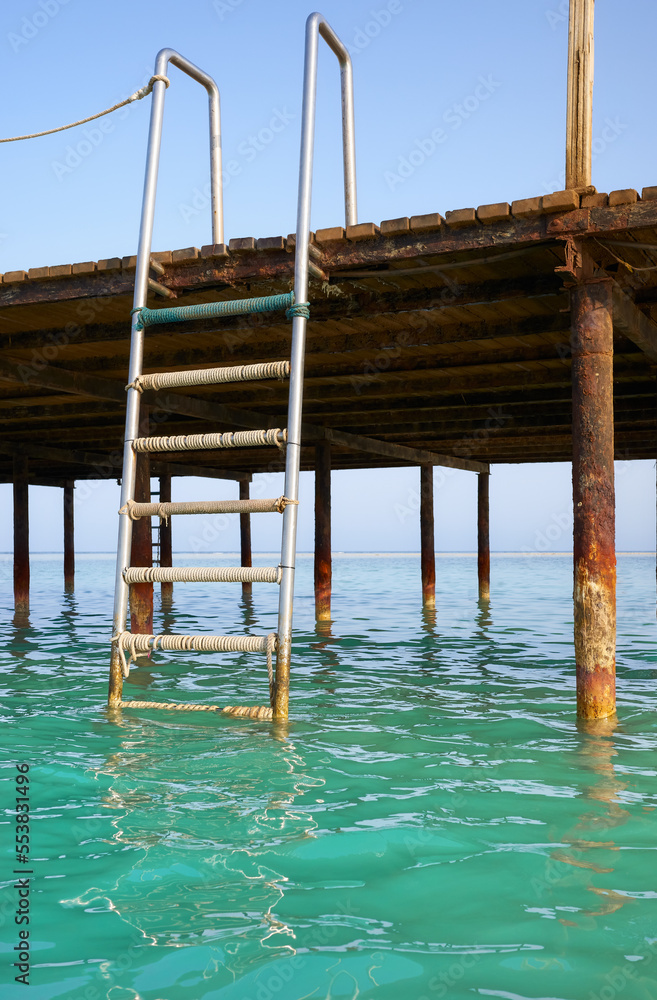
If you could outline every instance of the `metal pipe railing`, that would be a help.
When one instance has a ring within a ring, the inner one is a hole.
[[[207,90],[209,101],[210,136],[212,237],[213,243],[223,243],[223,203],[221,149],[220,98],[216,82],[197,66],[172,49],[166,48],[158,52],[155,63],[151,110],[133,303],[129,379],[131,385],[142,374],[144,331],[139,322],[139,310],[146,306],[163,120],[167,68],[170,63],[198,82]],[[124,631],[128,606],[128,587],[123,578],[123,569],[129,565],[132,536],[132,520],[122,515],[119,519],[113,624],[113,636]],[[134,498],[136,474],[136,456],[131,443],[139,434],[140,393],[133,387],[127,389],[127,400],[121,498],[121,507]],[[112,647],[109,700],[112,705],[120,702],[122,685],[117,642]]]
[[[347,49],[322,15],[314,12],[306,21],[300,165],[295,250],[294,290],[296,303],[306,303],[308,293],[309,249],[311,214],[312,184],[319,36],[323,38],[339,60],[341,73],[343,158],[344,174],[345,220],[347,226],[357,224],[357,214],[353,85],[352,63]],[[274,718],[286,718],[288,713],[289,677],[298,503],[293,502],[284,510],[282,532],[282,571],[279,609]],[[305,344],[307,317],[296,314],[293,318],[288,417],[288,436],[285,477],[285,495],[293,501],[298,501]]]

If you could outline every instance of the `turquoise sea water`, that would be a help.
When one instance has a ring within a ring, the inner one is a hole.
[[[654,557],[619,558],[619,714],[617,724],[580,725],[575,720],[570,557],[493,557],[491,608],[478,607],[474,558],[438,558],[438,609],[434,620],[420,612],[418,557],[338,557],[334,564],[334,621],[329,635],[315,632],[312,601],[312,560],[302,557],[298,580],[291,722],[286,726],[201,715],[128,709],[113,719],[104,710],[113,563],[111,557],[80,558],[75,596],[62,594],[60,558],[34,558],[31,621],[11,623],[9,562],[0,562],[1,696],[3,761],[0,896],[0,995],[35,1000],[308,1000],[418,1000],[475,996],[564,1000],[654,1000],[657,995],[657,667]],[[266,701],[266,669],[252,657],[160,654],[130,676],[126,697],[254,704]],[[239,622],[249,631],[269,632],[275,620],[275,587],[255,586],[252,605],[243,604],[240,587],[176,586],[174,622],[157,611],[158,623],[177,631],[222,631]],[[14,782],[17,761],[31,764],[31,986],[15,985]]]

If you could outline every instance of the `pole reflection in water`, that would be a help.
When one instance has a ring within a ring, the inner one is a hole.
[[[313,671],[313,682],[322,685],[327,693],[334,695],[336,691],[337,675],[341,665],[338,653],[340,638],[335,636],[332,629],[333,622],[329,620],[315,620],[315,631],[320,641],[311,644],[311,648],[319,653],[318,664]]]
[[[562,842],[570,847],[552,852],[552,860],[560,864],[587,870],[597,875],[610,874],[616,869],[609,864],[606,852],[619,852],[619,847],[608,832],[627,822],[630,813],[620,805],[619,797],[629,782],[619,779],[612,760],[617,754],[613,738],[619,720],[615,716],[608,719],[592,720],[578,720],[577,726],[582,738],[578,752],[579,765],[600,778],[585,788],[582,797],[589,802],[603,805],[582,814],[573,829],[562,836]],[[595,917],[609,915],[633,900],[629,897],[611,888],[589,884],[586,890],[600,897],[601,902],[599,908],[580,911],[586,916]],[[565,925],[580,926],[579,922],[560,918]]]
[[[17,609],[13,615],[9,637],[8,652],[17,659],[21,660],[25,659],[28,654],[36,649],[36,640],[28,611]]]

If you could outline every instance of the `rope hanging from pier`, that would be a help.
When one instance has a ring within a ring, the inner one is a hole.
[[[150,708],[185,711],[203,711],[216,712],[230,716],[264,720],[273,720],[273,709],[268,706],[226,706],[222,708],[218,706],[186,703],[169,703],[135,700],[119,702],[119,708]]]
[[[126,389],[134,388],[139,392],[177,387],[272,379],[285,379],[290,374],[290,361],[275,362],[176,372],[155,373],[137,376],[134,381],[127,385]]]
[[[294,306],[294,292],[246,299],[227,300],[187,306],[153,308],[143,307],[131,310],[137,315],[137,329],[158,324],[216,318],[220,317],[271,312],[286,309]]]
[[[273,684],[273,654],[277,644],[277,633],[271,633],[267,636],[223,636],[219,635],[141,634],[124,631],[112,637],[112,642],[116,642],[124,678],[128,678],[131,665],[139,654],[149,654],[158,648],[167,651],[234,652],[266,652],[268,674],[271,688]],[[126,650],[129,654],[126,659]]]
[[[142,99],[151,93],[154,83],[158,81],[163,81],[168,89],[170,82],[166,76],[157,74],[151,77],[147,85],[141,88],[125,99],[98,113],[76,121],[69,124],[35,133],[0,139],[0,143],[17,141],[35,138],[67,130],[107,115],[129,104]]]
[[[195,451],[205,449],[212,449],[269,446],[275,446],[284,449],[287,439],[287,431],[279,428],[270,429],[189,435],[181,435],[166,437],[152,437],[138,438],[133,441],[133,449],[137,452],[185,451]]]
[[[298,501],[282,496],[275,499],[257,499],[241,500],[140,503],[130,499],[119,509],[118,514],[127,514],[131,520],[153,516],[158,517],[167,523],[170,516],[174,514],[186,515],[195,514],[223,514],[234,513],[239,514],[262,513],[282,513],[288,504],[298,504]]]

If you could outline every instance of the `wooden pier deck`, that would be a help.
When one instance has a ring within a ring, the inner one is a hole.
[[[314,469],[316,443],[330,441],[332,469],[438,464],[484,472],[489,463],[565,461],[572,459],[569,289],[582,258],[591,261],[591,277],[613,281],[615,441],[617,459],[655,458],[655,366],[657,357],[657,269],[657,237],[657,187],[604,193],[565,191],[521,201],[361,225],[321,230],[314,234],[314,266],[305,376],[305,445],[301,468]],[[12,482],[14,455],[29,459],[29,482],[57,485],[82,478],[116,478],[120,473],[135,257],[130,256],[4,273],[0,289],[0,481]],[[181,305],[290,290],[293,270],[294,237],[232,239],[229,244],[156,253],[153,277]],[[290,325],[277,314],[206,321],[148,329],[144,371],[275,360],[288,356]],[[287,382],[231,384],[149,394],[151,425],[161,434],[280,426],[286,411]],[[153,473],[200,474],[239,479],[281,464],[270,448],[187,454],[179,461],[153,463]],[[168,301],[155,291],[148,303],[154,308]]]

